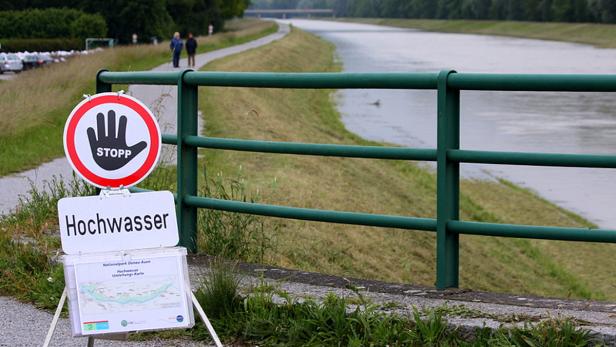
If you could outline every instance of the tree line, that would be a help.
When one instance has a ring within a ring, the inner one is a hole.
[[[88,14],[81,11],[69,9],[31,9],[20,11],[0,11],[0,37],[7,38],[74,38],[97,37],[105,35],[107,31],[106,23],[103,17],[97,14]]]
[[[460,19],[493,20],[578,22],[616,23],[616,0],[252,0],[253,8],[333,8],[336,15],[342,17],[371,17],[394,18],[434,19]]]
[[[244,10],[249,4],[251,0],[19,0],[0,0],[0,9],[16,14],[16,11],[28,11],[44,9],[56,9],[60,11],[80,11],[86,14],[98,15],[104,19],[104,23],[97,23],[101,28],[105,28],[104,36],[117,39],[121,43],[131,42],[133,32],[138,35],[139,41],[148,42],[152,37],[167,38],[175,31],[179,31],[183,34],[191,32],[197,35],[207,33],[209,24],[213,24],[215,31],[222,30],[226,19],[242,16]],[[14,37],[14,33],[0,27],[0,37]],[[25,28],[28,32],[37,30]]]

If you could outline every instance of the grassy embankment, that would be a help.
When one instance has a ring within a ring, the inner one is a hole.
[[[469,20],[441,20],[407,19],[367,18],[343,18],[338,20],[344,21],[418,29],[428,31],[475,34],[494,35],[570,42],[594,45],[601,48],[616,48],[616,25],[612,24],[580,23],[527,22],[515,21]]]
[[[168,44],[164,42],[156,46],[146,45],[119,47],[88,55],[76,57],[63,64],[55,64],[47,68],[23,72],[14,80],[0,84],[0,176],[38,166],[40,164],[63,155],[62,134],[65,121],[70,111],[81,99],[84,93],[94,93],[95,77],[98,70],[105,68],[115,71],[128,71],[147,70],[170,60]],[[208,37],[199,38],[199,49],[200,53],[230,46],[253,40],[277,31],[276,23],[251,20],[230,21],[226,32]]]
[[[264,202],[297,206],[429,217],[435,216],[435,178],[433,174],[408,162],[290,156],[214,151],[202,151],[212,178],[220,171],[224,177],[237,177],[238,170],[251,191],[258,191]],[[612,245],[474,237],[461,237],[461,286],[477,289],[560,296],[615,299],[612,269],[614,265]],[[279,265],[344,275],[430,285],[434,282],[434,237],[433,233],[358,227],[285,220],[267,220],[279,227],[279,232],[268,235],[276,239],[276,248],[266,255],[267,261]],[[331,91],[315,90],[297,90],[202,88],[200,102],[206,118],[206,133],[212,136],[327,143],[372,144],[347,131],[342,124],[331,100]],[[46,256],[59,246],[55,234],[57,220],[54,199],[35,197],[35,202],[0,224],[0,268],[5,270],[0,283],[0,292],[34,301],[43,306],[53,305],[54,298],[47,294],[50,289],[60,294],[61,268],[50,266]],[[464,181],[462,185],[461,210],[463,219],[531,224],[591,226],[588,222],[541,199],[525,190],[505,182]],[[239,71],[334,71],[340,68],[333,63],[333,47],[310,35],[295,30],[289,37],[267,46],[215,62],[205,69]],[[36,239],[39,243],[35,250],[30,242],[20,243],[9,242],[17,234],[24,240]]]
[[[221,172],[223,176],[234,177],[239,171],[252,190],[259,191],[265,202],[295,206],[428,217],[435,217],[435,175],[409,162],[291,156],[208,150],[203,150],[204,157],[210,176]],[[461,286],[476,289],[567,297],[603,298],[615,299],[614,280],[611,272],[616,263],[612,254],[616,249],[613,245],[465,236],[461,239]],[[281,232],[276,234],[277,250],[268,255],[269,261],[277,265],[342,275],[429,285],[434,284],[435,252],[435,239],[432,233],[361,227],[288,220],[277,220]],[[330,91],[316,90],[298,90],[201,88],[200,104],[206,120],[206,134],[213,136],[270,140],[354,144],[376,144],[360,138],[345,129],[333,104]],[[462,182],[461,217],[466,220],[565,226],[592,226],[581,218],[542,199],[530,192],[504,181],[496,182],[466,180]],[[308,34],[295,30],[289,37],[264,47],[214,62],[206,66],[207,70],[230,71],[335,71],[340,69],[334,63],[332,46]]]

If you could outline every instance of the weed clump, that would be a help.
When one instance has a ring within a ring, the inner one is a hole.
[[[264,218],[253,215],[227,212],[210,209],[200,209],[198,215],[198,228],[199,232],[198,245],[199,250],[207,254],[228,259],[260,263],[264,261],[267,252],[274,247],[274,241],[272,237],[278,228],[276,224],[266,225]],[[213,179],[209,179],[205,172],[204,177],[205,184],[201,190],[200,195],[207,197],[219,199],[255,203],[259,200],[259,195],[247,193],[246,182],[242,177],[229,179],[224,179],[220,173]]]
[[[579,328],[571,319],[550,319],[533,325],[529,323],[521,327],[492,329],[478,329],[470,336],[461,334],[449,325],[445,315],[448,309],[435,308],[421,311],[414,307],[411,315],[387,314],[363,299],[353,300],[330,293],[322,300],[292,298],[290,294],[264,282],[242,297],[239,291],[240,280],[233,266],[216,259],[197,292],[197,297],[220,336],[235,344],[254,344],[266,346],[475,346],[518,346],[522,347],[541,346],[592,346],[599,343],[590,336],[589,331]],[[208,335],[204,328],[199,325],[193,329],[192,338],[199,340],[207,339]],[[360,303],[350,305],[350,301]]]
[[[12,295],[21,300],[32,302],[38,307],[50,309],[56,306],[64,287],[64,279],[62,266],[51,261],[51,257],[60,249],[59,235],[55,232],[50,233],[57,223],[57,201],[64,197],[94,195],[95,189],[73,175],[73,179],[67,182],[58,177],[54,177],[51,181],[46,182],[42,190],[32,184],[28,196],[21,198],[16,211],[12,214],[0,217],[0,295]]]

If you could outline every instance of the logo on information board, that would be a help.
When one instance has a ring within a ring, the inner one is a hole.
[[[161,146],[161,133],[157,122],[151,111],[142,103],[133,97],[118,93],[102,93],[87,98],[75,107],[69,116],[64,129],[64,147],[66,156],[73,169],[86,181],[100,188],[116,188],[133,186],[145,178],[154,168],[159,158]]]

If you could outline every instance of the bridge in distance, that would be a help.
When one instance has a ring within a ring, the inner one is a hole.
[[[249,9],[244,11],[244,16],[261,18],[262,17],[273,17],[285,19],[295,17],[307,17],[309,18],[313,16],[322,17],[335,17],[335,12],[331,9]]]

